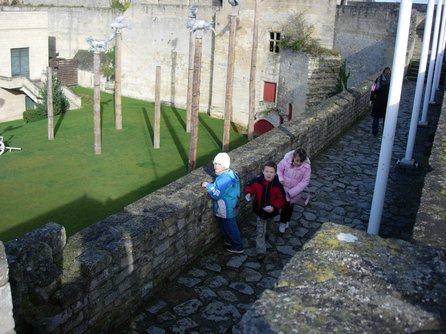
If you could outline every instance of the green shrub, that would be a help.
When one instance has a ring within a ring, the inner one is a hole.
[[[287,48],[297,52],[303,52],[313,56],[324,54],[333,54],[333,51],[321,46],[319,40],[312,37],[314,30],[314,26],[308,25],[304,18],[303,13],[298,13],[290,16],[287,23],[282,28],[282,38],[278,44],[280,48]]]
[[[53,114],[57,115],[65,113],[69,107],[69,103],[67,99],[63,93],[61,83],[53,73],[52,79],[53,101]],[[47,87],[46,83],[42,89],[41,88],[40,94],[42,98],[42,102],[36,104],[36,110],[31,110],[25,111],[23,115],[25,122],[31,122],[39,120],[47,117],[47,98],[48,94]]]
[[[107,81],[112,81],[114,80],[115,70],[115,51],[114,46],[113,48],[109,50],[105,53],[105,58],[102,67],[102,73],[104,77],[106,77]]]
[[[46,114],[42,114],[39,110],[35,109],[30,109],[32,110],[27,110],[24,112],[23,113],[23,118],[26,123],[28,123],[38,121],[46,118],[47,116]]]
[[[347,85],[348,79],[350,75],[350,72],[347,73],[346,62],[344,59],[339,69],[339,70],[335,91],[329,95],[333,96],[337,94],[342,92],[342,91],[347,89]]]
[[[127,10],[130,6],[131,4],[131,0],[112,0],[111,3],[111,8],[119,10],[123,12]]]

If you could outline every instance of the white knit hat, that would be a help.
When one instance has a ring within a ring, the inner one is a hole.
[[[218,153],[215,157],[213,161],[213,163],[217,163],[221,165],[226,168],[229,168],[230,166],[230,158],[228,154],[224,152],[220,153]]]

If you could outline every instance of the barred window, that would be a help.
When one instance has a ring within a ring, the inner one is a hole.
[[[278,44],[280,40],[280,33],[278,32],[270,32],[270,52],[279,53],[279,48]]]

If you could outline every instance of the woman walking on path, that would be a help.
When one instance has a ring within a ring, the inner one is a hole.
[[[309,184],[311,176],[311,165],[310,161],[307,157],[306,151],[302,148],[299,148],[295,150],[288,152],[280,162],[279,161],[277,172],[280,181],[284,187],[286,195],[286,205],[282,208],[280,217],[279,232],[284,233],[289,226],[289,222],[293,213],[294,205],[300,198],[303,191]]]
[[[391,71],[389,67],[386,67],[380,75],[375,81],[371,91],[370,100],[373,105],[371,115],[373,118],[372,128],[372,132],[373,136],[377,136],[379,129],[379,121],[382,117],[384,124],[389,93],[391,75]]]

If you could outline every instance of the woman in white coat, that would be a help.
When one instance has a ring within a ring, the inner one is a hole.
[[[277,174],[280,181],[284,187],[286,194],[286,205],[281,210],[279,230],[283,234],[289,226],[289,222],[293,213],[294,205],[300,198],[303,191],[309,184],[311,176],[311,165],[310,161],[307,157],[306,151],[302,148],[298,148],[285,154],[284,158],[278,163]]]

